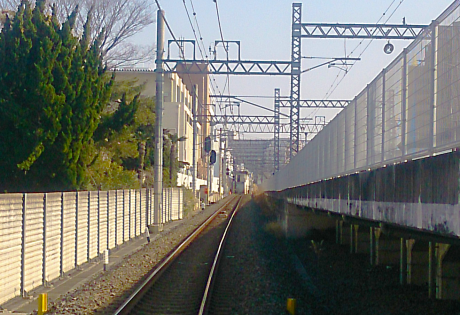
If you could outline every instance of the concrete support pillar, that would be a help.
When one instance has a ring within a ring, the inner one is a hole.
[[[355,253],[358,254],[365,254],[369,253],[370,248],[370,244],[369,233],[365,227],[357,225],[355,225],[355,237],[356,241],[355,248]]]
[[[376,248],[375,239],[375,229],[374,227],[370,227],[369,239],[370,245],[369,244],[370,260],[370,264],[371,266],[375,265],[376,262],[375,257]]]
[[[350,244],[350,253],[355,253],[356,244],[357,242],[356,238],[357,238],[355,234],[355,225],[351,224],[350,227],[349,231],[349,235],[350,239],[349,238]]]
[[[438,263],[437,281],[438,287],[437,298],[441,299],[458,300],[460,299],[460,246],[456,245],[438,244],[438,255],[437,253]]]
[[[400,284],[402,285],[406,285],[407,283],[407,241],[405,238],[401,238],[400,241]]]
[[[421,241],[417,241],[410,239],[406,241],[407,247],[407,283],[415,285],[426,285],[428,282],[428,243]]]
[[[367,251],[367,246],[368,242],[367,235],[363,235],[363,233],[359,233],[359,225],[353,224],[355,225],[351,225],[350,230],[350,253],[358,254],[358,253],[362,252]]]
[[[351,223],[343,222],[342,227],[342,240],[341,244],[344,245],[351,245],[351,237],[352,225],[349,224]]]
[[[343,221],[341,220],[336,220],[336,244],[342,244],[342,237],[343,237],[342,233]]]
[[[381,228],[375,228],[375,265],[396,265],[399,263],[400,247],[399,239],[395,239],[383,234]]]
[[[359,253],[359,246],[360,242],[359,233],[359,225],[354,225],[354,231],[355,239],[354,252],[355,254]]]
[[[436,296],[436,277],[437,261],[435,253],[436,253],[436,243],[434,242],[429,242],[428,259],[428,294],[429,298],[435,298]]]
[[[460,276],[459,272],[460,268],[460,261],[452,260],[451,262],[449,258],[456,255],[452,255],[446,259],[447,253],[450,251],[451,245],[447,244],[438,243],[437,252],[437,269],[436,276],[437,290],[436,299],[460,299],[460,287],[459,282]],[[451,251],[451,253],[456,252],[460,252],[457,245]]]

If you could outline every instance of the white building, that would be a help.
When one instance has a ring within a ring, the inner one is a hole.
[[[193,129],[192,124],[193,120],[192,111],[192,98],[191,93],[187,89],[181,78],[176,73],[169,73],[164,75],[164,84],[163,91],[164,95],[163,112],[163,129],[167,129],[172,134],[177,134],[178,137],[186,137],[186,141],[182,141],[177,144],[178,152],[178,160],[184,165],[192,165],[193,159]],[[156,86],[155,82],[156,74],[150,70],[146,71],[136,70],[116,70],[116,81],[130,81],[137,80],[138,84],[145,84],[145,88],[141,95],[148,97],[154,97],[156,93]],[[198,134],[197,139],[197,143],[201,143],[201,124],[197,123]],[[196,155],[197,161],[200,156],[200,150],[198,145]]]

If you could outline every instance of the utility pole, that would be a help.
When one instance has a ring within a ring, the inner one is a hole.
[[[162,186],[163,176],[162,168],[163,156],[163,136],[162,127],[163,105],[163,59],[165,27],[164,16],[164,11],[158,9],[157,16],[157,50],[156,71],[156,104],[155,108],[156,112],[155,129],[155,143],[154,166],[154,220],[153,225],[154,229],[153,233],[158,233],[162,231],[161,215],[162,213],[163,190]]]
[[[220,128],[219,131],[219,148],[218,155],[220,160],[219,163],[219,191],[218,189],[219,197],[222,193],[222,189],[223,185],[222,184],[223,176],[222,172],[223,168],[222,161],[222,128]]]
[[[193,127],[193,137],[192,164],[192,189],[194,197],[195,199],[196,195],[196,177],[197,173],[196,168],[196,156],[197,134],[197,117],[196,113],[197,105],[197,85],[193,85],[192,104]]]
[[[227,163],[226,159],[227,153],[227,140],[228,134],[226,134],[226,138],[224,139],[223,146],[222,166],[222,175],[223,191],[224,197],[228,192],[227,185],[228,179],[227,170],[226,172],[227,167]],[[224,133],[226,133],[226,130],[224,130]]]
[[[209,205],[210,201],[211,188],[212,188],[211,184],[212,182],[211,171],[210,154],[211,153],[206,153],[207,163],[207,168],[208,166],[207,173],[207,205]]]

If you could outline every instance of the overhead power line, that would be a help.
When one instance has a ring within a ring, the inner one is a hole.
[[[328,99],[332,94],[338,87],[356,63],[355,61],[345,72],[342,77],[339,81],[334,87],[334,85],[337,81],[339,78],[341,73],[339,72],[331,85],[324,98],[324,99]],[[376,23],[377,24],[384,18],[389,11],[390,9],[396,1],[397,0],[393,0],[391,3]],[[396,7],[390,15],[385,21],[384,24],[386,24],[395,13],[405,0],[400,0],[399,4]],[[364,49],[363,50],[359,55],[358,58],[360,58],[368,48],[373,41],[375,39],[371,39]],[[357,50],[359,46],[363,44],[363,40],[361,40],[357,46],[353,49],[347,57],[350,57]]]

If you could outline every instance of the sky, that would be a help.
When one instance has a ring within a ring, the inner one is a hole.
[[[357,57],[362,53],[361,59],[348,72],[346,76],[338,86],[333,83],[336,78],[341,79],[346,72],[339,68],[326,66],[304,73],[301,78],[301,99],[353,99],[412,41],[408,40],[391,40],[396,50],[389,56],[382,51],[387,40],[373,40],[367,49],[363,52],[369,41],[335,39],[302,39],[302,57]],[[291,61],[291,43],[292,1],[282,0],[277,1],[249,0],[217,0],[223,38],[227,40],[237,40],[241,42],[241,60],[264,60]],[[426,25],[439,16],[454,0],[312,0],[310,1],[296,1],[302,3],[302,23],[380,23],[401,24],[404,17],[407,24],[419,24]],[[165,12],[166,18],[176,38],[194,39],[194,34],[186,13],[187,6],[198,40],[200,36],[196,24],[197,20],[201,32],[202,44],[207,48],[203,53],[209,55],[209,46],[214,46],[214,41],[221,39],[217,16],[216,3],[211,0],[158,0],[161,7]],[[217,94],[223,93],[239,96],[273,96],[275,88],[281,88],[281,96],[290,96],[290,76],[230,76],[230,84],[226,86],[226,76],[217,75],[212,77]],[[303,109],[300,117],[326,116],[327,121],[333,118],[339,111],[332,109]],[[134,39],[145,44],[156,44],[156,24],[152,24]],[[240,110],[241,115],[272,115],[272,112],[241,103]],[[251,97],[245,99],[270,109],[274,107],[272,98],[261,98]],[[305,58],[302,62],[302,69],[307,69],[323,61]],[[236,46],[230,46],[230,59],[236,59]],[[266,138],[272,135],[245,135],[245,138]],[[225,59],[225,51],[221,48],[218,52],[218,59]],[[186,59],[192,59],[190,46],[186,47]],[[177,50],[171,55],[171,59],[178,58]],[[171,34],[166,30],[166,39],[172,39]],[[288,114],[288,108],[283,111]],[[198,49],[197,56],[201,57]]]

